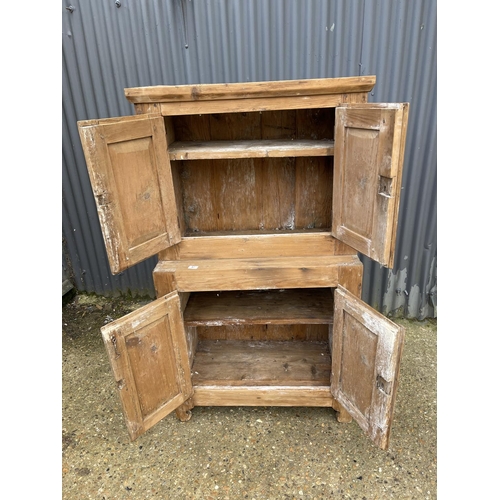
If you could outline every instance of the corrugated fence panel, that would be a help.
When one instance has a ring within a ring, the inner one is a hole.
[[[363,298],[374,307],[387,314],[397,314],[422,319],[437,314],[437,293],[436,289],[437,269],[437,215],[436,211],[437,153],[436,95],[437,85],[436,52],[437,33],[436,24],[436,6],[434,2],[366,2],[362,74],[378,74],[377,83],[372,93],[372,100],[379,102],[410,102],[409,120],[395,262],[394,269],[388,270],[367,258],[361,257],[365,266]]]
[[[117,276],[110,273],[76,124],[77,120],[134,114],[123,93],[125,87],[171,84],[209,83],[349,76],[374,74],[378,77],[371,101],[411,102],[396,263],[393,270],[385,270],[364,257],[365,268],[363,298],[382,312],[422,318],[436,314],[429,295],[435,289],[436,265],[436,2],[423,0],[412,2],[393,1],[263,0],[246,1],[214,0],[75,0],[62,3],[63,87],[63,237],[73,269],[75,284],[79,290],[101,294],[128,293],[154,296],[151,273],[156,262],[154,257]]]

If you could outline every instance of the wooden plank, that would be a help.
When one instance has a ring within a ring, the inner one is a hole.
[[[189,366],[192,366],[199,338],[197,328],[195,327],[191,327],[185,326],[186,340],[188,352],[189,362]]]
[[[179,244],[160,253],[160,260],[199,259],[279,257],[333,255],[356,255],[356,251],[338,240],[332,237],[330,231],[307,230],[297,231],[284,232],[246,231],[243,235],[234,232],[214,233],[204,235],[183,237]]]
[[[134,111],[136,115],[151,114],[161,114],[161,105],[158,103],[138,103],[134,104]]]
[[[295,157],[284,157],[282,158],[263,158],[257,163],[255,168],[256,184],[256,210],[260,213],[259,230],[264,231],[271,229],[295,230],[295,224],[294,220],[295,206]],[[258,113],[261,118],[260,127],[261,138],[265,140],[278,141],[296,141],[296,110],[281,110],[279,111],[268,111]]]
[[[182,182],[183,210],[185,223],[188,233],[210,232],[223,230],[230,231],[242,231],[259,229],[261,219],[260,212],[257,208],[258,190],[256,186],[255,160],[250,158],[243,158],[234,160],[225,159],[217,160],[192,160],[183,161],[181,174]]]
[[[360,260],[357,264],[353,264],[348,266],[343,266],[339,268],[339,286],[343,287],[357,297],[361,298],[362,289],[363,271],[363,265]]]
[[[331,360],[327,342],[308,341],[304,342],[294,342],[265,341],[261,342],[228,340],[224,341],[203,341],[199,341],[192,370],[192,380],[193,386],[215,386],[219,385],[228,386],[326,386],[330,384]]]
[[[185,325],[192,326],[204,325],[209,326],[248,324],[328,324],[333,323],[333,297],[330,289],[289,289],[285,290],[205,292],[192,293],[184,313]]]
[[[171,292],[176,291],[175,275],[173,273],[165,272],[158,272],[155,267],[153,271],[153,280],[157,299]]]
[[[261,118],[261,138],[271,140],[297,140],[296,128],[297,110],[277,110],[273,111],[260,112],[259,115]],[[322,137],[317,136],[315,139],[322,139],[330,136]]]
[[[204,191],[209,189],[216,203],[212,212],[203,213],[200,206],[196,213],[198,225],[190,227],[203,231],[204,226],[215,227],[219,230],[246,230],[259,228],[260,215],[257,209],[258,189],[256,185],[256,169],[261,161],[251,158],[238,158],[236,159],[221,159],[212,161],[212,173],[209,183],[205,182],[201,187]],[[226,141],[260,139],[261,129],[260,122],[261,118],[259,113],[223,113],[210,115],[209,119],[211,140]],[[199,160],[192,162],[184,162],[191,166],[191,171],[200,168]]]
[[[182,182],[180,176],[180,170],[172,165],[168,157],[168,166],[171,171],[176,205],[177,209],[176,216],[180,232],[183,235],[186,229],[183,215],[182,192]],[[167,149],[175,140],[175,130],[172,117],[164,117],[164,122],[166,134]]]
[[[192,365],[194,358],[194,354],[196,350],[196,346],[198,341],[198,335],[197,328],[186,326],[184,323],[184,328],[189,361],[189,366],[193,366]],[[184,316],[184,312],[188,303],[191,293],[189,292],[180,292],[179,295],[180,303],[180,307],[183,318]],[[165,290],[165,294],[166,294],[174,290]],[[159,297],[163,296],[157,294],[158,298]]]
[[[255,168],[256,188],[256,210],[259,214],[259,219],[257,228],[262,232],[271,230],[278,231],[286,231],[295,230],[295,163],[296,159],[292,157],[285,157],[283,158],[263,158],[259,160],[253,160],[257,163]]]
[[[295,224],[297,228],[318,228],[331,227],[332,213],[333,157],[309,157],[297,158],[295,164],[296,173],[295,178]],[[314,109],[296,110],[297,141],[310,140],[316,138],[326,138],[333,141],[334,137],[334,123],[335,111],[330,108]]]
[[[263,341],[267,340],[292,341],[304,341],[308,340],[321,341],[327,341],[329,337],[329,325],[325,324],[247,324],[215,326],[200,326],[194,327],[200,340],[242,340]]]
[[[193,401],[196,406],[277,406],[292,407],[296,406],[309,407],[332,407],[335,403],[329,387],[319,386],[294,387],[272,386],[266,387],[260,386],[248,387],[222,386],[219,385],[215,386],[200,386],[194,387],[194,392]]]
[[[176,141],[198,141],[261,140],[296,140],[296,110],[281,110],[279,111],[268,111],[252,113],[241,112],[193,115],[172,116],[172,119],[176,133]],[[329,138],[333,141],[333,137],[331,133],[325,136],[308,137],[312,139],[322,139]]]
[[[173,286],[179,291],[209,291],[296,288],[313,288],[336,287],[338,283],[339,267],[355,264],[360,260],[355,256],[312,256],[306,260],[301,257],[241,259],[196,260],[180,261],[160,261],[157,265],[154,272],[158,274],[165,273],[169,275]]]
[[[292,141],[286,140],[253,140],[193,142],[179,141],[175,142],[169,146],[169,154],[170,160],[222,159],[239,158],[285,157],[320,156],[333,156],[334,146],[333,140],[308,140]]]
[[[295,194],[295,226],[299,229],[319,229],[327,227],[331,227],[332,215],[332,194],[334,163],[332,157],[305,157],[296,159],[296,170],[295,179],[296,183]]]
[[[261,132],[261,113],[236,113],[224,112],[209,115],[209,128],[211,140],[220,141],[249,140],[262,139]]]
[[[326,168],[321,156],[304,159],[308,166],[301,178],[303,182],[299,184],[296,179],[296,170],[293,158],[263,158],[264,164],[260,164],[258,159],[250,158],[207,160],[186,160],[182,162],[180,177],[182,181],[183,212],[186,228],[186,235],[218,231],[288,231],[298,229],[331,229],[333,161],[329,156]],[[297,192],[307,192],[310,202],[300,204],[300,214],[297,213]],[[300,227],[296,222],[300,219]]]
[[[276,110],[298,109],[321,108],[333,108],[346,101],[344,95],[340,94],[336,95],[333,94],[329,95],[316,95],[300,97],[277,97],[244,99],[203,101],[165,102],[160,102],[161,114],[165,116],[190,115],[221,113],[252,112],[262,112]],[[366,92],[359,100],[366,99]]]
[[[253,82],[185,85],[157,86],[128,88],[124,89],[125,96],[130,102],[137,103],[177,101],[202,101],[225,100],[229,99],[268,98],[277,95],[295,97],[322,94],[337,94],[357,92],[370,92],[376,83],[376,76],[309,79]]]
[[[183,217],[186,228],[192,231],[238,230],[259,227],[259,215],[256,209],[255,160],[250,158],[241,158],[236,160],[222,159],[215,161],[208,159],[199,159],[195,161],[182,161],[179,168],[182,188]],[[260,118],[258,114],[245,115],[240,113],[223,113],[217,115],[189,117],[174,117],[173,122],[178,141],[226,141],[243,138],[248,139],[260,136]]]

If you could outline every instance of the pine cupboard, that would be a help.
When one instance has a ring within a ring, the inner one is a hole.
[[[136,108],[133,116],[77,122],[112,273],[118,273],[156,254],[159,260],[153,272],[157,300],[101,328],[119,393],[130,437],[135,439],[174,410],[180,420],[188,420],[195,406],[310,406],[333,407],[340,422],[355,420],[378,446],[387,450],[393,416],[404,330],[361,301],[362,269],[359,252],[390,268],[393,264],[409,104],[405,103],[368,104],[368,94],[375,85],[375,76],[243,83],[125,88],[125,96]]]

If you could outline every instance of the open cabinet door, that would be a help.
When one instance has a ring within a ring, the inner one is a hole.
[[[190,398],[193,392],[191,381],[187,346],[178,293],[172,292],[147,305],[101,328],[102,334],[118,389],[130,438],[134,440]]]
[[[170,162],[168,157],[164,118],[158,115],[139,115],[135,116],[98,120],[80,121],[78,127],[96,204],[111,271],[116,274],[176,243],[181,240]]]
[[[393,267],[395,245],[405,143],[409,104],[367,104],[343,104],[336,108],[334,165],[333,218],[332,232],[335,237],[386,267]]]
[[[335,289],[332,358],[332,382],[331,387],[333,396],[346,409],[373,441],[377,445],[384,450],[388,448],[397,388],[399,369],[404,337],[404,330],[373,309],[342,287]]]

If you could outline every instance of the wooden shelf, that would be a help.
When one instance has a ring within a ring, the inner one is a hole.
[[[169,156],[171,161],[180,160],[234,159],[241,158],[286,157],[330,156],[334,155],[334,140],[252,140],[230,141],[208,141],[204,142],[178,141],[169,145]]]
[[[193,386],[222,386],[226,387],[285,386],[330,386],[331,358],[327,342],[315,341],[261,341],[263,342],[226,340],[224,341],[200,341],[197,348],[192,369],[192,378]]]
[[[333,324],[333,297],[330,289],[312,289],[289,289],[283,290],[207,292],[191,293],[188,303],[184,312],[184,319],[186,326],[212,326],[252,324]]]

